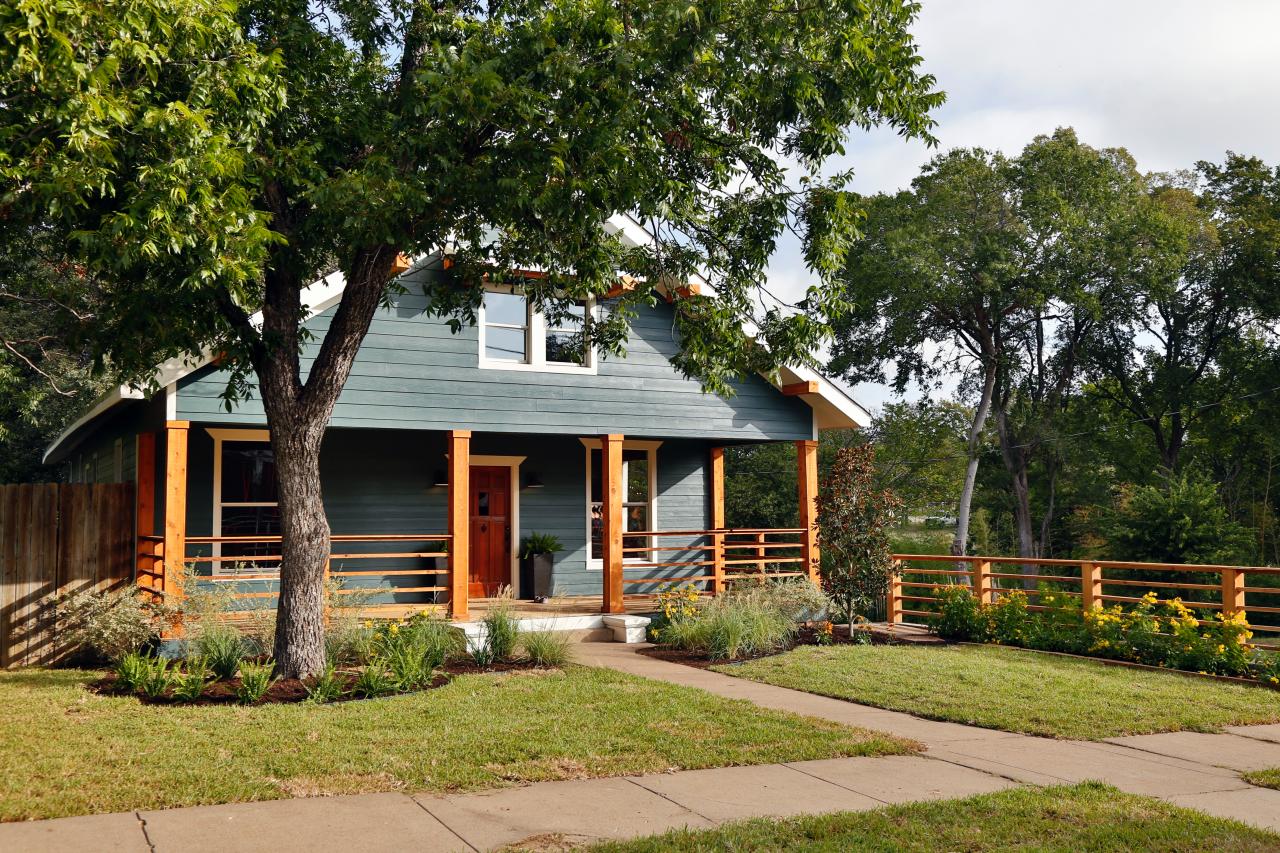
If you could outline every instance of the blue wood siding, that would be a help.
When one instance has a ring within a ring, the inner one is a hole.
[[[664,305],[642,310],[634,322],[625,358],[600,360],[598,375],[479,369],[477,329],[468,326],[455,335],[443,320],[426,315],[427,302],[415,277],[432,274],[417,270],[405,280],[410,292],[397,297],[376,315],[333,416],[334,427],[434,429],[471,429],[475,431],[587,435],[615,432],[637,437],[685,436],[731,440],[788,440],[812,438],[812,411],[801,399],[785,397],[758,376],[737,384],[733,398],[704,394],[698,383],[680,377],[667,359],[677,351],[671,307]],[[226,413],[220,395],[225,387],[225,373],[210,366],[180,382],[177,417],[194,421],[261,424],[265,419],[256,397]],[[318,338],[304,348],[304,370],[314,357],[332,316],[332,308],[307,324]]]

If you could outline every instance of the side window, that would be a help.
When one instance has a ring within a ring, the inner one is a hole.
[[[479,367],[495,369],[520,369],[551,372],[594,372],[593,354],[589,342],[589,317],[593,307],[589,301],[579,301],[551,311],[549,315],[534,309],[525,295],[516,289],[494,289],[486,291],[481,309]]]
[[[244,441],[227,439],[220,442],[220,470],[215,497],[215,515],[219,523],[217,535],[224,537],[257,537],[278,535],[280,530],[274,456],[268,441]],[[225,542],[221,544],[219,557],[244,558],[279,553],[279,544],[274,542]],[[278,561],[272,560],[256,566],[256,570],[278,569]],[[220,570],[233,568],[217,563]]]
[[[527,363],[529,354],[529,315],[527,301],[522,294],[492,291],[485,294],[485,357],[493,360]]]
[[[623,449],[623,507],[624,531],[652,531],[653,504],[652,485],[655,473],[656,449]],[[603,559],[603,529],[602,450],[589,449],[588,475],[590,486],[590,496],[588,518],[588,531],[591,560]],[[649,538],[641,536],[623,536],[623,548],[642,548],[649,546]],[[648,555],[633,553],[625,555],[627,559],[643,560]]]

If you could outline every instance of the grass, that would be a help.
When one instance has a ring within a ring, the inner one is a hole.
[[[211,706],[193,707],[147,706],[133,698],[98,696],[83,687],[101,673],[66,670],[29,670],[0,674],[0,821],[303,796],[404,789],[435,792],[484,789],[526,782],[857,755],[910,752],[914,745],[899,739],[728,700],[700,691],[597,669],[572,667],[560,672],[467,675],[433,691],[370,701],[323,705],[308,703],[254,707]]]
[[[1280,767],[1247,772],[1242,774],[1242,778],[1250,784],[1258,786],[1276,789],[1280,789]]]
[[[1035,652],[991,646],[876,646],[801,647],[785,654],[736,665],[715,666],[718,671],[772,684],[942,720],[1051,737],[1094,740],[1124,735],[1183,730],[1213,732],[1225,725],[1280,722],[1280,692],[1159,672],[1113,666]]]
[[[919,853],[1002,851],[1142,851],[1184,851],[1229,850],[1238,853],[1260,853],[1280,848],[1280,836],[1149,798],[1129,795],[1096,782],[1053,788],[1023,788],[958,800],[915,803],[867,812],[851,812],[777,820],[758,819],[726,825],[714,830],[683,830],[627,842],[604,844],[591,849],[616,853],[656,851],[913,851]]]

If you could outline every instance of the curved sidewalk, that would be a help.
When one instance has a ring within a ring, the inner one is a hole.
[[[927,746],[924,755],[836,759],[546,783],[474,794],[441,796],[394,793],[259,802],[0,824],[0,850],[10,853],[125,851],[129,853],[223,851],[481,851],[521,842],[531,849],[556,850],[578,842],[653,834],[677,827],[708,827],[740,818],[868,809],[906,801],[960,797],[1025,784],[1056,784],[1098,779],[1120,788],[1280,831],[1280,791],[1251,787],[1239,779],[1238,771],[1280,764],[1280,726],[1242,727],[1220,735],[1177,733],[1117,739],[1113,742],[1059,741],[935,721],[745,680],[638,655],[634,646],[587,642],[576,647],[579,662],[704,689],[718,695],[912,738]]]

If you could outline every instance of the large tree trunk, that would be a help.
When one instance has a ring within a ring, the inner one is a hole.
[[[275,674],[282,678],[303,678],[321,673],[325,665],[324,574],[330,551],[331,534],[323,506],[319,465],[321,444],[327,424],[378,306],[396,254],[392,247],[381,246],[357,252],[347,276],[347,286],[303,385],[300,366],[301,281],[286,274],[268,274],[261,335],[268,344],[257,348],[254,361],[275,456],[282,536],[280,576],[275,643]]]
[[[957,513],[957,526],[950,553],[955,556],[965,556],[971,516],[971,506],[979,464],[982,434],[989,414],[996,378],[996,367],[993,362],[986,369],[981,397],[969,430],[967,445],[968,461]]]
[[[1029,455],[1023,448],[1015,447],[1015,439],[1011,432],[1007,413],[1002,409],[996,412],[997,430],[1001,446],[1001,454],[1010,478],[1010,487],[1013,499],[1016,530],[1020,557],[1039,557],[1030,505],[1030,494],[1028,473]],[[1035,580],[1029,577],[1038,573],[1038,566],[1032,563],[1022,564],[1022,573],[1028,576],[1024,581],[1024,588],[1035,589]]]
[[[275,643],[276,672],[282,677],[301,677],[322,671],[326,662],[324,611],[324,567],[329,557],[331,531],[323,508],[319,464],[319,453],[325,423],[273,424],[271,440],[276,462],[279,507],[282,535],[282,556]]]

